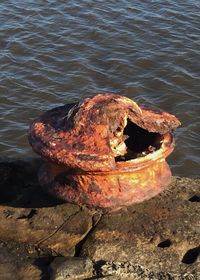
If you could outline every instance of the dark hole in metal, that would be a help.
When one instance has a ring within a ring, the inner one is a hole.
[[[127,152],[124,156],[120,156],[116,157],[116,161],[121,161],[133,159],[135,158],[144,156],[159,149],[161,146],[161,142],[163,138],[159,133],[149,132],[135,124],[128,119],[126,127],[125,126],[123,135],[128,136],[126,140],[125,139],[125,143],[127,147]]]
[[[163,241],[158,244],[157,246],[161,248],[165,248],[170,247],[172,243],[170,239],[167,239]]]
[[[192,196],[189,200],[191,202],[200,202],[200,195],[196,195]]]
[[[187,251],[183,257],[182,262],[183,263],[187,264],[191,264],[195,262],[197,259],[200,253],[200,246],[193,248]]]

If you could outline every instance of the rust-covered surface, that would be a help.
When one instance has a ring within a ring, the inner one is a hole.
[[[99,94],[91,98],[87,98],[79,104],[71,104],[56,108],[47,112],[34,122],[30,128],[29,139],[34,151],[41,155],[46,161],[40,172],[40,178],[41,184],[47,187],[50,192],[72,202],[100,207],[109,207],[113,208],[138,202],[151,197],[158,193],[169,183],[171,174],[165,159],[172,151],[174,146],[172,131],[181,124],[176,117],[168,113],[137,104],[133,101],[125,97],[112,94]]]

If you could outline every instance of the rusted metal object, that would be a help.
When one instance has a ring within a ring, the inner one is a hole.
[[[172,131],[181,124],[176,117],[165,112],[140,105],[125,97],[112,94],[99,94],[91,98],[86,98],[81,104],[70,104],[48,111],[32,124],[29,134],[29,139],[34,151],[44,158],[45,162],[40,171],[39,176],[41,185],[51,193],[70,202],[96,207],[109,208],[117,208],[151,198],[160,192],[170,183],[171,173],[165,158],[174,150],[174,143]]]

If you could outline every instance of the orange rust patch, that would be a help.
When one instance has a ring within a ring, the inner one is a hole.
[[[70,104],[48,111],[32,124],[29,134],[29,139],[34,151],[38,153],[48,161],[40,173],[40,182],[52,193],[71,202],[75,202],[80,205],[85,204],[90,206],[116,208],[145,200],[157,194],[170,183],[171,174],[165,159],[173,150],[174,144],[172,132],[180,123],[178,119],[171,114],[140,105],[125,97],[112,94],[99,94],[91,98],[87,98],[80,104]]]

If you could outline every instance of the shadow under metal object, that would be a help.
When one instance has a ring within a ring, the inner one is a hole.
[[[45,161],[39,172],[39,179],[42,186],[50,193],[60,198],[79,205],[115,209],[148,199],[158,194],[170,183],[171,173],[165,158],[174,150],[174,143],[172,131],[181,124],[176,117],[168,113],[142,105],[138,105],[134,101],[122,96],[111,94],[99,94],[91,98],[86,98],[79,104],[69,104],[48,111],[34,121],[30,128],[29,135],[29,141],[34,151],[42,156]]]

